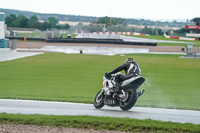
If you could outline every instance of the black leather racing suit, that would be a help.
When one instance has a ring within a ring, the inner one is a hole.
[[[127,62],[129,63],[124,63],[124,64],[118,67],[112,71],[107,73],[108,77],[109,76],[112,74],[119,72],[123,70],[125,70],[126,75],[125,73],[125,75],[120,74],[115,77],[116,87],[115,92],[119,92],[121,88],[120,87],[121,83],[126,80],[138,75],[141,75],[141,71],[139,66],[138,63],[134,62]]]

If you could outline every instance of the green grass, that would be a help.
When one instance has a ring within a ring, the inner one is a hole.
[[[187,42],[200,43],[200,41],[196,41],[182,40],[174,39],[170,38],[166,38],[163,36],[158,36],[154,35],[148,36],[143,36],[131,35],[127,35],[125,36],[129,36],[141,38],[153,39],[162,40],[175,41],[182,41]]]
[[[64,101],[86,103],[93,103],[93,99],[100,88],[102,88],[102,78],[105,72],[107,72],[122,64],[127,57],[132,57],[139,63],[142,70],[142,74],[146,79],[145,83],[139,88],[147,90],[142,97],[138,99],[136,106],[153,107],[170,108],[189,109],[200,110],[200,77],[199,79],[200,71],[200,60],[196,59],[180,59],[178,55],[167,55],[145,54],[138,54],[122,56],[117,55],[113,56],[92,55],[76,54],[52,53],[44,53],[46,54],[8,61],[0,62],[0,98],[9,99],[20,99],[43,100]]]
[[[187,43],[170,43],[158,42],[157,45],[160,46],[182,46],[186,47],[187,45]],[[200,47],[200,44],[193,44],[193,47]]]
[[[69,36],[67,35],[69,34],[65,33],[61,35],[64,35],[61,37],[66,38]],[[75,38],[77,35],[78,34],[71,34],[71,38]]]
[[[24,37],[40,37],[40,33],[38,32],[34,32],[36,33],[19,33],[19,36]]]
[[[44,53],[46,54],[8,61],[0,62],[0,98],[9,98],[26,99],[43,100],[66,101],[88,103],[92,103],[97,92],[102,86],[102,77],[104,73],[111,70],[117,66],[122,64],[127,57],[132,57],[139,63],[142,70],[142,75],[147,79],[140,89],[145,89],[146,91],[144,95],[138,99],[136,106],[157,107],[171,108],[192,109],[200,110],[200,90],[199,92],[200,84],[199,80],[200,70],[200,60],[196,59],[179,59],[179,55],[166,55],[144,54],[139,54],[120,56],[119,55],[113,56],[90,55],[54,53]],[[91,116],[59,116],[37,115],[6,114],[0,114],[0,123],[16,124],[33,125],[63,127],[86,128],[91,128],[100,130],[104,129],[109,130],[139,132],[192,132],[196,133],[200,132],[200,126],[192,124],[184,124],[168,122],[162,122],[151,120],[138,120],[126,118],[95,117]]]
[[[46,126],[61,127],[82,128],[91,128],[97,130],[103,130],[101,129],[108,130],[121,131],[142,132],[184,132],[184,133],[188,132],[199,133],[200,131],[200,127],[199,125],[189,124],[184,124],[168,122],[161,122],[153,120],[139,120],[127,118],[118,118],[104,117],[84,116],[61,116],[41,115],[31,115],[11,114],[7,114],[3,113],[1,114],[0,115],[0,123],[15,124],[31,125]]]
[[[154,35],[150,36],[144,36],[130,35],[125,35],[128,36],[140,38],[153,39],[159,40],[174,41],[183,42],[187,42],[185,43],[159,43],[161,42],[157,43],[159,47],[160,46],[163,46],[161,45],[168,46],[186,46],[188,41],[189,44],[190,43],[194,43],[195,48],[196,47],[200,47],[200,41],[196,41],[182,40],[167,38],[166,38],[163,36],[154,36],[156,35],[152,36]]]

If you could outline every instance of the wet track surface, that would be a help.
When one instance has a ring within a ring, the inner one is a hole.
[[[2,49],[0,49],[0,63],[2,61],[6,61],[15,59],[22,58],[26,57],[33,56],[40,54],[44,54],[42,52],[38,53],[39,52],[10,52],[10,49],[4,48]]]
[[[183,123],[187,123],[200,124],[200,111],[188,110],[165,109],[159,108],[136,107],[133,107],[131,110],[127,111],[123,111],[118,107],[111,107],[105,106],[101,109],[95,109],[93,105],[91,104],[74,103],[60,102],[50,102],[42,101],[20,100],[14,100],[0,99],[0,113],[6,112],[7,113],[16,114],[20,113],[21,114],[34,114],[55,115],[83,115],[98,116],[119,117],[125,117],[137,119],[150,119],[154,120],[167,121]]]

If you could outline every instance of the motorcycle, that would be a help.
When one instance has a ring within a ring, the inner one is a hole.
[[[144,82],[145,80],[146,79],[138,75],[131,78],[122,82],[121,87],[122,88],[120,93],[119,94],[114,92],[115,86],[115,79],[116,75],[121,74],[121,72],[119,72],[115,74],[112,74],[111,78],[109,78],[105,76],[103,76],[103,87],[96,95],[94,101],[94,106],[96,109],[100,109],[101,108],[105,105],[112,107],[119,106],[121,109],[126,111],[132,108],[135,104],[139,96],[141,96],[144,92],[144,90],[137,92],[137,90]]]

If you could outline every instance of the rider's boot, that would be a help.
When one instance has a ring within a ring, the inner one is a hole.
[[[138,92],[138,97],[140,97],[145,91],[146,90],[142,90]]]

